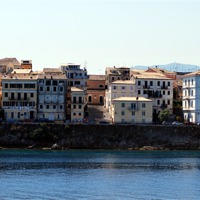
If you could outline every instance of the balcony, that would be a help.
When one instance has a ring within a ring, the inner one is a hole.
[[[166,109],[167,108],[167,104],[161,104],[160,108],[162,109]]]
[[[168,89],[168,86],[163,85],[162,87],[161,85],[161,89]]]
[[[136,107],[132,106],[127,108],[129,109],[127,110],[131,111],[135,111],[139,110],[138,106],[134,106]]]
[[[143,89],[150,89],[150,86],[146,85],[143,85]]]

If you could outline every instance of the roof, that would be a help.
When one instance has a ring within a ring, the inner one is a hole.
[[[62,69],[56,68],[44,68],[43,71],[45,73],[64,73],[60,70]]]
[[[9,65],[7,64],[12,63],[14,65],[20,65],[20,62],[15,58],[4,58],[0,59],[0,65]]]
[[[2,80],[37,80],[38,76],[39,75],[25,74],[8,74],[10,75],[6,75],[2,77]]]
[[[195,76],[200,76],[200,70],[190,73],[187,74],[182,76],[184,78]]]
[[[120,84],[133,85],[135,84],[135,80],[116,80],[118,81],[114,81],[111,83],[109,84]]]
[[[66,76],[63,74],[53,74],[55,75],[47,74],[39,74],[38,77],[38,79],[58,79],[67,80]]]
[[[163,74],[155,72],[139,72],[131,75],[133,76],[131,77],[142,79],[151,79],[166,80],[172,80],[174,79],[170,78],[167,77]]]
[[[150,99],[148,99],[144,97],[120,97],[112,100],[115,101],[141,101],[144,102],[142,101],[151,102],[153,101]]]
[[[20,74],[28,74],[32,72],[32,70],[30,69],[15,69],[12,71],[12,75],[13,73]]]
[[[89,76],[88,80],[105,80],[106,76],[105,78],[105,75],[87,75]]]
[[[176,75],[176,72],[172,72],[161,68],[156,68],[158,67],[154,68],[147,68],[149,69],[145,71],[152,71],[165,74],[172,74]]]

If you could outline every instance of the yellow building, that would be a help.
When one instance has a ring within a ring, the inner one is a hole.
[[[5,119],[8,121],[31,120],[34,120],[37,116],[36,117],[37,109],[37,75],[29,74],[10,74],[2,77],[2,108],[4,109],[5,113]]]
[[[71,87],[71,121],[72,123],[83,122],[84,117],[85,113],[86,101],[86,93],[84,89],[82,89],[75,87]]]
[[[152,100],[142,97],[119,97],[121,98],[114,99],[113,102],[113,110],[112,117],[113,123],[152,123]]]

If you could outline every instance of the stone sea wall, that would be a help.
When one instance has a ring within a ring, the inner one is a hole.
[[[0,125],[0,146],[3,148],[45,148],[43,147],[51,148],[51,147],[67,149],[67,148],[78,149],[118,149],[163,150],[171,150],[175,149],[179,150],[183,149],[194,150],[200,149],[200,126],[184,126],[140,125],[72,125],[44,123],[38,124],[7,124],[5,123]]]

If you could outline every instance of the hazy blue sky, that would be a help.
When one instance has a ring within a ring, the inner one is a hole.
[[[33,63],[33,69],[38,70],[47,67],[57,67],[62,63],[72,62],[81,64],[83,68],[86,63],[89,74],[95,73],[99,73],[103,74],[105,67],[112,66],[126,66],[164,64],[175,62],[190,64],[200,65],[200,1],[188,0],[101,0],[0,0],[0,58],[9,57],[15,57],[20,60],[23,59],[31,59]]]

